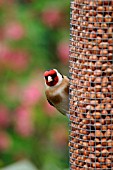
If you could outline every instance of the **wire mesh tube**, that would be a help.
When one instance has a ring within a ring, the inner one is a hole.
[[[70,49],[70,140],[69,144],[70,150],[70,169],[73,170],[86,170],[84,169],[93,170],[97,169],[100,170],[113,170],[113,0],[71,0],[71,14]]]

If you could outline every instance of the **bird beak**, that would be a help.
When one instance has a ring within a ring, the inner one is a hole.
[[[52,77],[50,76],[48,76],[48,82],[51,82],[52,81]]]

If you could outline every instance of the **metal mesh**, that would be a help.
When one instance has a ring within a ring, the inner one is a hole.
[[[86,170],[84,169],[93,170],[97,169],[100,170],[113,170],[113,0],[71,0],[71,13],[70,48],[70,140],[69,144],[70,150],[70,169],[73,170]]]

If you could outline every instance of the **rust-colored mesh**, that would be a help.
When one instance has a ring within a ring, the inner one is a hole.
[[[69,144],[70,150],[70,169],[73,170],[86,170],[84,169],[93,170],[113,170],[113,0],[71,0],[71,14],[70,49],[70,140]]]

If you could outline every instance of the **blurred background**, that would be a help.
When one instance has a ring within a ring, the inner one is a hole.
[[[64,74],[68,74],[68,55],[69,33],[69,26],[70,0],[59,0],[55,1],[51,0],[0,0],[0,169],[17,161],[26,159],[33,163],[39,170],[61,170],[69,168],[68,161],[69,157],[68,150],[68,120],[47,103],[44,92],[44,87],[43,72],[47,69],[56,68]]]

